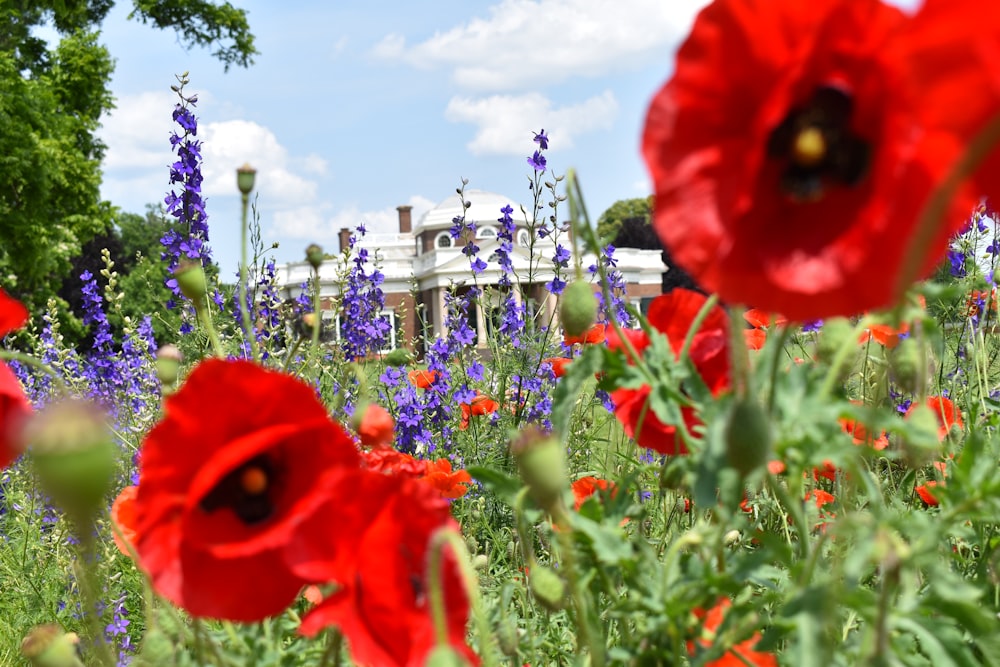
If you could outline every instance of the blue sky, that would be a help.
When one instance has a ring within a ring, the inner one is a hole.
[[[578,170],[592,218],[618,199],[649,195],[650,186],[638,149],[647,102],[671,72],[674,49],[704,2],[684,0],[531,0],[350,3],[345,2],[240,0],[236,4],[247,9],[260,54],[251,68],[228,71],[205,50],[184,50],[174,35],[126,19],[130,2],[119,2],[104,25],[103,40],[117,61],[112,87],[118,108],[105,120],[102,135],[108,146],[102,195],[125,211],[143,212],[147,203],[161,202],[167,188],[174,74],[189,71],[188,93],[197,93],[212,246],[224,272],[232,274],[238,262],[238,202],[234,169],[247,161],[258,168],[259,206],[264,242],[281,244],[272,254],[281,262],[300,259],[307,244],[314,241],[335,252],[338,229],[365,221],[371,231],[394,231],[397,205],[410,204],[418,215],[452,194],[464,176],[470,187],[497,192],[527,203],[527,157],[533,149],[532,132],[544,128],[550,137],[549,163],[559,174],[572,167]]]
[[[197,93],[207,202],[213,250],[226,276],[235,273],[239,256],[238,204],[234,170],[246,161],[256,167],[263,241],[280,243],[271,254],[280,262],[299,260],[306,245],[315,241],[336,252],[338,229],[365,222],[372,231],[395,231],[397,205],[412,204],[416,216],[452,194],[464,176],[472,188],[498,192],[525,204],[533,132],[544,128],[550,137],[549,165],[559,174],[572,167],[578,171],[592,220],[618,199],[645,196],[652,190],[638,149],[646,106],[671,71],[675,51],[704,0],[531,0],[400,2],[350,2],[233,0],[247,11],[260,54],[251,68],[225,70],[205,49],[184,50],[173,34],[126,19],[130,2],[120,1],[103,26],[103,40],[117,61],[112,86],[118,108],[104,120],[102,135],[108,146],[102,195],[123,210],[142,213],[148,203],[161,202],[167,190],[174,74],[189,71],[188,93]]]

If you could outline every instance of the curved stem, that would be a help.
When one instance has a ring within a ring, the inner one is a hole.
[[[256,337],[252,324],[250,311],[252,306],[247,303],[248,280],[247,269],[247,250],[248,246],[247,239],[248,230],[247,215],[249,194],[241,194],[241,254],[239,288],[239,305],[241,313],[244,335],[248,342],[250,348],[252,360],[259,361],[259,355]]]

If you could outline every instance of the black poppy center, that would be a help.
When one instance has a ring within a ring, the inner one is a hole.
[[[245,524],[256,524],[270,517],[275,508],[271,497],[276,475],[275,464],[265,455],[261,454],[249,460],[223,477],[201,501],[199,505],[205,511],[210,513],[222,508],[230,508]]]
[[[816,89],[808,103],[791,110],[768,137],[767,155],[784,163],[780,184],[782,191],[794,201],[814,201],[823,197],[827,188],[833,185],[853,186],[860,182],[867,173],[871,159],[871,144],[849,131],[853,105],[852,97],[843,90],[835,87],[824,86]]]

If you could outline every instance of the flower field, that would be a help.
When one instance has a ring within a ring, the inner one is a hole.
[[[715,0],[700,13],[663,88],[653,92],[641,146],[655,188],[652,226],[675,262],[701,289],[674,288],[643,306],[631,300],[610,239],[597,236],[577,173],[554,171],[545,129],[525,145],[530,201],[496,209],[496,251],[480,252],[474,220],[456,216],[449,234],[468,262],[467,278],[444,297],[443,336],[405,341],[389,334],[380,257],[360,223],[339,256],[305,248],[312,277],[289,299],[261,242],[252,166],[239,167],[235,182],[243,198],[243,260],[234,286],[213,270],[208,207],[202,198],[197,99],[179,76],[164,213],[173,221],[161,244],[176,344],[155,340],[156,311],[138,319],[122,311],[127,295],[107,251],[102,272],[81,274],[87,342],[67,344],[58,303],[31,313],[13,288],[0,293],[0,664],[46,667],[112,666],[655,666],[1000,665],[1000,342],[997,337],[1000,234],[993,209],[1000,105],[1000,12],[959,0],[926,0],[910,14],[876,0],[815,0],[810,3]],[[337,265],[336,298],[320,299],[321,266]],[[517,230],[529,230],[527,272],[514,269]],[[473,313],[489,304],[494,314],[484,348]],[[539,282],[553,308],[534,307],[524,289]],[[470,209],[464,178],[456,189],[464,210]]]

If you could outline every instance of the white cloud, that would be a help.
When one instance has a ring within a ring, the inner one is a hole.
[[[363,221],[368,234],[386,234],[398,231],[398,212],[395,206],[389,206],[382,209],[365,211],[354,205],[332,211],[330,204],[324,203],[313,206],[302,206],[285,208],[274,212],[274,233],[278,236],[325,244],[336,250],[339,230],[343,228],[354,229]],[[414,195],[405,203],[413,207],[411,214],[414,225],[425,212],[438,204],[420,195]]]
[[[456,97],[450,101],[446,110],[446,118],[451,121],[477,124],[478,129],[468,148],[473,154],[522,154],[527,137],[525,128],[545,129],[547,135],[558,141],[560,148],[571,148],[576,135],[599,129],[611,127],[618,110],[618,104],[612,92],[608,90],[579,104],[555,108],[549,99],[538,93],[519,95],[497,95],[481,98]]]
[[[318,178],[327,172],[327,161],[318,155],[293,156],[270,129],[252,121],[236,119],[199,124],[197,139],[202,141],[202,194],[211,197],[237,196],[235,169],[247,162],[257,169],[257,189],[272,207],[285,208],[314,203],[318,194]],[[178,99],[173,93],[156,91],[122,96],[117,100],[117,108],[104,118],[101,136],[108,146],[102,195],[127,210],[139,211],[146,203],[161,201],[168,187],[168,167],[177,159],[171,152],[168,137],[176,128],[169,113]]]
[[[489,8],[488,18],[477,18],[408,48],[403,37],[393,34],[386,36],[372,51],[377,57],[404,61],[421,68],[452,67],[454,80],[463,87],[482,90],[511,90],[558,82],[574,76],[599,76],[623,67],[633,66],[657,54],[663,46],[677,42],[689,28],[696,14],[707,0],[537,0],[503,0]]]

